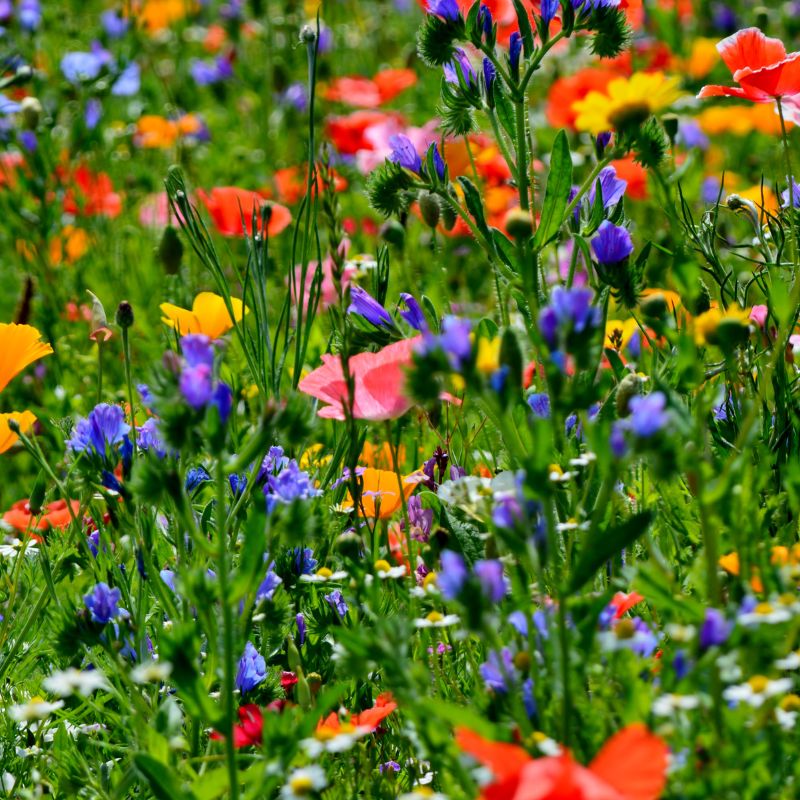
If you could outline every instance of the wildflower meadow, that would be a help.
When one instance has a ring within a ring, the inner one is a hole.
[[[800,173],[800,5],[792,0],[348,0],[0,0],[0,691],[0,797],[280,800],[794,800],[800,793]]]

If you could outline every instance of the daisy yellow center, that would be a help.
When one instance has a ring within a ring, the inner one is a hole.
[[[430,572],[425,577],[423,581],[423,587],[426,589],[431,585],[435,583],[437,578],[437,572]]]
[[[769,684],[769,680],[766,676],[756,675],[749,679],[748,684],[753,692],[756,694],[760,694],[766,691]]]
[[[767,615],[773,613],[773,608],[771,604],[767,602],[761,602],[755,606],[754,610],[756,614],[761,615]]]
[[[317,575],[324,578],[329,578],[333,575],[332,570],[326,567],[325,566],[317,571]]]
[[[428,614],[426,618],[428,621],[433,623],[442,621],[444,618],[440,612],[436,611],[433,611]]]
[[[381,572],[386,572],[390,571],[391,567],[389,563],[385,560],[382,559],[375,562],[374,566],[376,571]]]
[[[800,697],[796,694],[790,694],[781,699],[779,706],[785,711],[800,711]]]
[[[289,783],[292,790],[296,795],[303,795],[310,794],[314,787],[313,781],[309,775],[299,775],[290,779]]]

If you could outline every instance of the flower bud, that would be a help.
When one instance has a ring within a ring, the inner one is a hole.
[[[630,414],[629,403],[632,398],[640,393],[641,383],[641,379],[636,374],[628,374],[622,380],[617,388],[615,404],[618,417],[626,417]]]
[[[418,197],[419,206],[424,221],[429,227],[434,228],[438,225],[441,215],[441,206],[436,196],[426,190],[422,190]]]
[[[533,229],[530,213],[520,208],[513,208],[506,214],[504,224],[510,236],[515,239],[527,239],[532,235]]]
[[[177,274],[181,263],[183,252],[183,246],[181,242],[176,229],[171,226],[167,226],[164,231],[157,251],[158,257],[164,268],[168,274]]]
[[[30,96],[23,99],[20,104],[20,116],[22,123],[24,129],[33,131],[38,127],[43,111],[42,105],[38,98]]]
[[[131,304],[126,300],[122,300],[118,306],[116,313],[116,322],[118,326],[124,329],[130,328],[134,323],[134,313]]]
[[[405,241],[405,229],[399,221],[390,218],[381,228],[380,235],[386,242],[402,249]]]

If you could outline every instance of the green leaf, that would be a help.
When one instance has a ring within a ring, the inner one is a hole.
[[[454,540],[452,549],[460,551],[468,565],[472,565],[476,560],[482,557],[484,549],[479,529],[473,523],[458,515],[455,509],[446,507],[442,505],[441,519],[442,525],[451,533]]]
[[[154,796],[160,800],[196,800],[195,795],[175,777],[175,772],[166,765],[146,753],[137,753],[134,757],[135,766],[149,786]]]
[[[605,532],[596,534],[586,541],[577,563],[571,574],[567,589],[568,593],[573,593],[579,589],[594,576],[597,571],[645,532],[653,519],[653,512],[645,511],[633,515],[618,525],[610,527]]]
[[[467,209],[473,218],[478,228],[487,238],[491,238],[488,226],[485,219],[484,210],[479,191],[475,186],[467,177],[461,176],[458,180],[464,192]]]
[[[565,132],[561,129],[555,139],[551,153],[550,166],[544,200],[539,224],[534,239],[534,249],[540,249],[550,241],[557,233],[562,223],[568,200],[572,182],[572,164],[569,146]]]

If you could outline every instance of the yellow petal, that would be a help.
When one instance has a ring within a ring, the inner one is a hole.
[[[201,333],[200,324],[193,312],[169,303],[164,303],[160,305],[161,312],[165,315],[161,320],[166,324],[177,331],[181,335],[192,333]]]
[[[17,421],[22,432],[26,433],[30,430],[37,418],[32,412],[26,410],[21,412],[13,411],[9,413],[0,414],[0,453],[7,451],[18,439],[18,435],[9,428],[9,420],[13,419]]]
[[[0,391],[2,391],[15,376],[27,366],[38,359],[53,353],[52,347],[47,343],[40,341],[41,335],[37,329],[28,325],[21,325],[14,323],[0,323]]]
[[[193,310],[194,314],[199,322],[201,331],[212,339],[218,338],[231,329],[234,325],[234,321],[229,314],[223,297],[210,292],[202,292],[194,299]],[[236,321],[241,320],[241,301],[234,302],[232,297],[232,306],[236,317],[238,304],[238,317]]]

